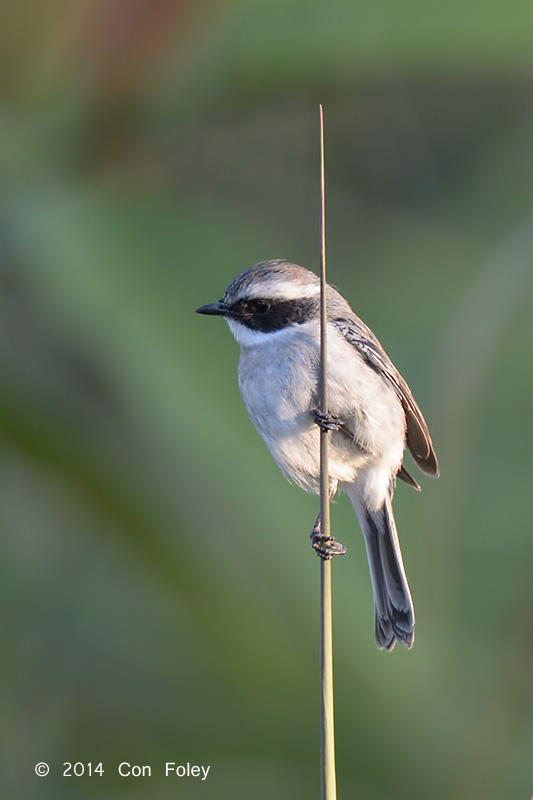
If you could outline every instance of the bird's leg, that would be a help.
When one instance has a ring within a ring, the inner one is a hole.
[[[311,409],[310,413],[314,421],[320,428],[331,431],[337,431],[341,429],[344,424],[343,420],[330,413],[325,413],[317,409]]]
[[[316,518],[311,534],[311,542],[312,546],[320,557],[324,560],[330,560],[336,555],[344,555],[347,551],[347,547],[343,544],[335,540],[334,536],[325,536],[321,530],[321,513]],[[331,501],[337,490],[337,482],[330,483],[329,500]]]

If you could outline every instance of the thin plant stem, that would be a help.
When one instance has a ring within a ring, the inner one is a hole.
[[[321,800],[336,800],[336,786],[334,720],[332,625],[331,560],[320,558],[320,673],[321,695]],[[320,225],[320,273],[321,289],[320,322],[320,366],[319,397],[320,409],[325,415],[328,411],[327,374],[327,332],[326,282],[325,211],[325,179],[324,120],[322,104],[320,108],[320,192],[321,202]],[[320,433],[320,499],[321,531],[324,536],[330,536],[330,510],[328,453],[329,431],[321,426]]]

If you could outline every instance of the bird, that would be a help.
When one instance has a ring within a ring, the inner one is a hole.
[[[370,328],[356,315],[342,295],[331,284],[326,285],[328,410],[319,410],[320,332],[320,278],[311,271],[280,258],[257,263],[238,274],[229,284],[219,301],[197,308],[199,314],[223,316],[240,348],[237,383],[250,418],[284,476],[307,492],[320,493],[320,428],[331,430],[329,445],[330,498],[339,491],[348,496],[364,536],[373,592],[375,641],[379,650],[392,651],[397,641],[409,649],[414,644],[415,626],[414,607],[406,575],[392,505],[397,476],[419,491],[421,487],[404,464],[404,451],[408,448],[417,467],[427,476],[439,477],[439,465],[427,424],[407,384]],[[313,546],[325,560],[346,550],[342,544],[321,535],[319,515],[311,536]]]

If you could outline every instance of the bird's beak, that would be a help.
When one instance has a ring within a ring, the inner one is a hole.
[[[213,303],[199,307],[196,311],[196,313],[204,314],[209,315],[217,315],[224,316],[228,314],[229,310],[219,301]]]

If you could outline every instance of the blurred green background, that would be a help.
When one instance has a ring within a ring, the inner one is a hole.
[[[531,451],[533,244],[533,8],[529,1],[479,2],[244,0],[211,3],[133,0],[3,0],[0,7],[0,410],[1,796],[23,798],[280,798],[318,798],[318,561],[307,540],[318,502],[285,482],[247,418],[236,384],[237,347],[222,322],[194,315],[195,307],[217,299],[235,273],[262,259],[281,257],[318,269],[318,102],[324,102],[327,131],[328,275],[380,338],[411,386],[430,424],[443,472],[439,482],[424,480],[421,496],[400,484],[394,506],[418,617],[415,649],[381,653],[374,647],[371,591],[362,539],[345,497],[333,505],[333,532],[350,546],[348,555],[334,563],[336,715],[339,798],[438,800],[529,798],[533,790]],[[165,761],[211,766],[208,780],[163,777]],[[65,761],[104,764],[104,777],[61,777]],[[120,761],[152,765],[152,778],[120,778],[116,770]],[[33,765],[42,759],[52,766],[48,778],[36,778]]]

